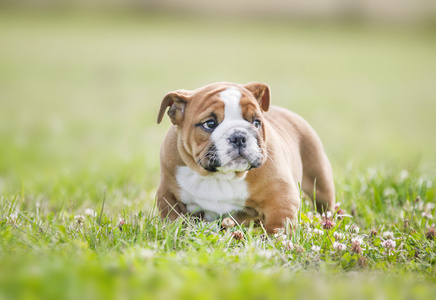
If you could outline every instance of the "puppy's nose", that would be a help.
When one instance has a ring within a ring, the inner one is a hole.
[[[230,143],[236,148],[245,147],[246,143],[246,137],[244,134],[238,133],[234,133],[229,139]]]

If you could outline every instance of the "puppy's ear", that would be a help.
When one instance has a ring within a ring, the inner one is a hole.
[[[268,111],[270,104],[270,89],[268,85],[263,83],[256,82],[252,82],[244,85],[242,86],[251,92],[259,103],[260,106],[263,111]]]
[[[157,120],[158,125],[162,121],[166,108],[169,107],[168,114],[171,120],[174,125],[180,124],[183,118],[187,102],[189,101],[190,91],[184,90],[177,90],[166,94],[162,101],[159,112]]]

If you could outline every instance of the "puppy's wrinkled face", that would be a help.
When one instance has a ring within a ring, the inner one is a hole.
[[[263,83],[254,82],[243,85],[231,83],[219,83],[211,84],[193,91],[183,90],[177,90],[166,94],[162,101],[157,120],[159,124],[168,106],[168,114],[177,131],[177,149],[180,156],[187,166],[202,175],[218,172],[243,176],[247,170],[260,167],[265,161],[267,156],[265,138],[265,129],[263,113],[268,111],[270,103],[270,91],[269,86]]]
[[[197,95],[193,95],[190,101],[186,106],[186,114],[181,129],[185,147],[200,167],[210,172],[219,172],[226,173],[241,172],[260,167],[266,159],[265,138],[263,116],[259,103],[251,92],[237,86],[230,86],[208,93],[201,93]]]

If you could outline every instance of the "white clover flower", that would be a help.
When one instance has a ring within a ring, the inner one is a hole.
[[[396,242],[390,239],[389,239],[381,243],[381,244],[384,248],[393,250],[396,246]]]
[[[244,239],[244,234],[242,230],[237,230],[233,232],[231,236],[236,240],[240,241]]]
[[[360,229],[359,227],[355,225],[351,225],[351,231],[356,232],[354,233],[359,233]]]
[[[308,238],[312,237],[312,233],[313,229],[309,227],[307,229],[306,227],[307,237],[310,237]]]
[[[340,251],[344,251],[346,249],[346,245],[338,242],[334,242],[333,244],[333,248],[336,250]]]
[[[340,208],[341,204],[341,202],[337,203],[336,203],[334,207],[335,212],[336,211]]]
[[[273,231],[275,235],[279,236],[283,235],[285,230],[283,229],[285,228],[274,228]]]
[[[348,231],[356,233],[359,233],[360,229],[359,227],[353,224],[351,225],[347,225],[346,224],[345,229]]]
[[[326,211],[328,212],[322,214],[322,217],[325,218],[330,219],[332,217],[332,213],[330,211]]]
[[[222,227],[227,228],[231,228],[235,226],[237,224],[232,220],[234,219],[228,218],[224,218],[221,224]]]
[[[427,210],[428,211],[433,209],[435,208],[435,204],[431,202],[427,202],[424,207],[426,211]]]
[[[363,239],[358,237],[353,238],[351,240],[352,246],[361,246],[363,243]]]
[[[284,228],[276,228],[272,231],[274,231],[274,235],[273,235],[276,239],[280,241],[280,240],[284,240],[287,237],[285,233],[283,232],[285,231]]]
[[[275,234],[274,236],[278,242],[283,241],[287,239],[287,235],[283,234]]]
[[[14,211],[16,212],[11,213],[7,218],[10,223],[16,223],[16,222],[18,219],[18,212]]]
[[[342,233],[338,232],[334,232],[333,235],[336,240],[340,240],[344,239],[345,235]]]
[[[313,231],[314,234],[320,236],[322,236],[324,233],[324,231],[319,229],[316,229],[316,227]]]
[[[309,211],[306,215],[310,220],[313,220],[314,216],[313,212]]]
[[[97,216],[97,214],[93,209],[89,208],[87,208],[86,210],[85,208],[84,214],[88,216],[95,217]]]
[[[83,225],[84,221],[84,216],[82,215],[76,215],[74,218],[77,223],[77,224],[82,225]]]
[[[383,232],[382,236],[387,239],[393,239],[394,237],[394,236],[393,232],[389,231],[384,231],[386,232]]]
[[[426,211],[427,212],[423,212],[422,211],[421,216],[427,219],[433,219],[433,217],[431,213]]]
[[[355,253],[360,254],[364,251],[363,250],[360,246],[363,244],[363,239],[358,237],[354,237],[356,238],[352,238],[351,243],[351,248],[350,250]]]
[[[332,219],[323,217],[323,220],[321,221],[321,225],[323,229],[329,230],[333,228],[336,224]]]
[[[419,202],[415,203],[415,209],[419,211],[422,211],[424,207],[424,205],[422,201],[417,201]]]
[[[286,240],[282,241],[282,243],[283,247],[287,249],[288,250],[293,250],[294,248],[294,246],[291,240]]]
[[[320,246],[313,245],[311,248],[312,251],[315,252],[320,252],[321,248]]]

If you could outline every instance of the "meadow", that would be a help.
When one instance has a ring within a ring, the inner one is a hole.
[[[436,41],[433,27],[366,25],[350,23],[295,23],[280,19],[226,19],[131,13],[38,13],[5,11],[0,16],[0,299],[241,299],[317,298],[408,299],[434,299],[436,278],[435,258],[436,148]],[[154,203],[155,192],[159,181],[159,147],[170,121],[156,125],[158,108],[163,96],[169,91],[181,88],[193,89],[215,81],[247,82],[260,81],[270,84],[273,103],[297,112],[310,122],[322,139],[333,166],[340,212],[330,216],[314,214],[308,196],[302,195],[302,206],[294,236],[289,230],[268,236],[259,226],[222,228],[220,221],[207,223],[187,218],[171,223],[159,219]]]

